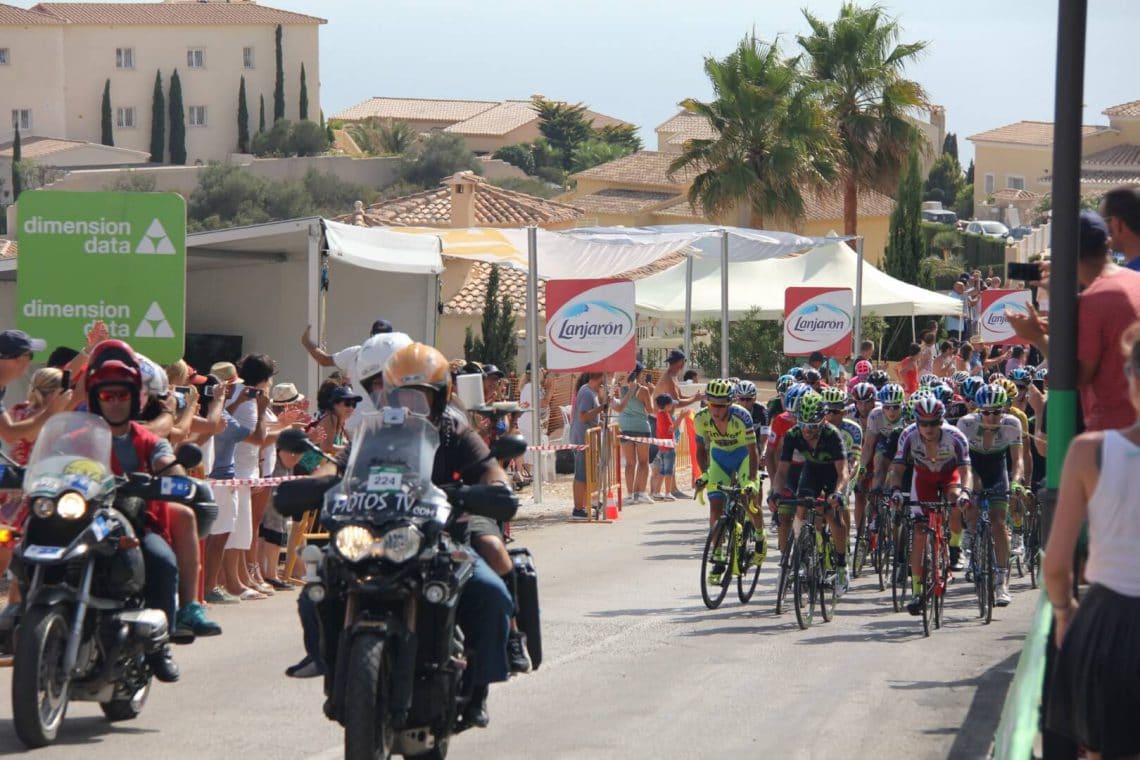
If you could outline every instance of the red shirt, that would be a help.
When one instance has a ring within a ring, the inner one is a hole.
[[[656,414],[656,437],[660,439],[670,439],[674,438],[674,424],[670,413],[663,410],[658,410]]]
[[[1125,329],[1140,318],[1140,274],[1122,267],[1110,273],[1101,274],[1078,298],[1078,322],[1077,353],[1079,361],[1095,364],[1097,368],[1091,383],[1080,389],[1081,402],[1087,431],[1124,428],[1135,422],[1135,413],[1128,395],[1128,382],[1123,372],[1124,362],[1120,340]]]

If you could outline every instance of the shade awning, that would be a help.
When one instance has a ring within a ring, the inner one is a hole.
[[[385,228],[370,228],[348,225],[328,220],[323,220],[328,253],[332,260],[371,270],[411,274],[440,274],[444,268],[441,253],[441,245],[438,236],[405,234]]]

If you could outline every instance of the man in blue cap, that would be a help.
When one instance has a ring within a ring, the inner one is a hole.
[[[72,395],[66,389],[52,393],[41,410],[19,422],[13,421],[4,406],[3,400],[8,385],[24,376],[33,358],[34,353],[46,350],[46,342],[29,336],[21,330],[0,330],[0,439],[9,444],[22,439],[34,439],[42,426],[50,416],[67,408]]]

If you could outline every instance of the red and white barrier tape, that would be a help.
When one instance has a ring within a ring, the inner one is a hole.
[[[537,451],[555,451],[564,450],[583,451],[587,448],[585,445],[565,444],[548,444],[544,445],[529,445],[526,450]]]
[[[245,478],[213,479],[208,481],[212,486],[235,487],[260,487],[275,486],[287,481],[297,480],[306,476],[282,476],[280,477],[254,478]]]
[[[640,443],[658,446],[660,448],[676,448],[677,444],[673,438],[667,439],[642,437],[623,435],[618,436],[624,442],[629,442]]]

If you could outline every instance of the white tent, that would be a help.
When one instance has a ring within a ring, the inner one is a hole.
[[[785,288],[792,286],[812,286],[856,287],[857,255],[845,242],[833,241],[802,254],[760,261],[743,261],[729,264],[730,297],[728,310],[730,318],[740,318],[753,307],[758,308],[760,318],[775,319],[783,316]],[[862,308],[864,314],[874,313],[880,316],[954,315],[961,312],[961,301],[902,282],[868,264],[864,264]],[[685,265],[677,266],[639,281],[636,285],[638,311],[643,315],[679,319],[685,317]],[[718,318],[722,313],[720,263],[711,256],[693,260],[692,315],[694,319]]]

